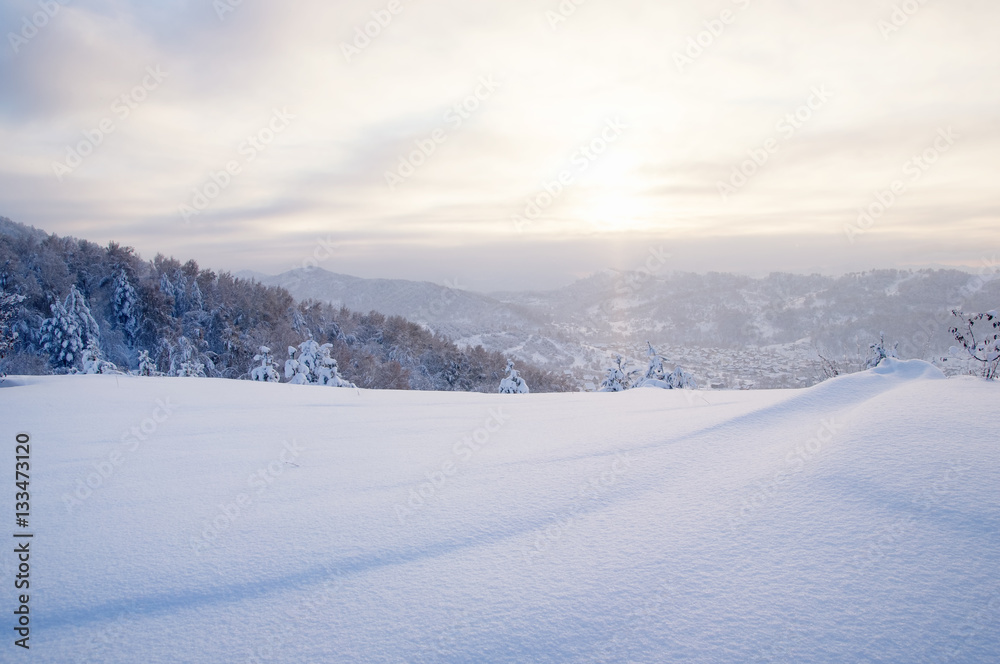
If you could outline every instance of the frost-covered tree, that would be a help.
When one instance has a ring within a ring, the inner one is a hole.
[[[502,380],[499,386],[499,393],[506,394],[525,394],[529,393],[529,389],[526,383],[521,377],[515,368],[512,360],[508,359],[506,368],[507,374]]]
[[[961,345],[961,349],[952,346],[952,352],[966,355],[971,360],[982,365],[979,374],[990,380],[997,378],[1000,373],[1000,315],[994,310],[983,313],[968,313],[956,309],[951,312],[961,321],[949,331]]]
[[[312,384],[336,387],[344,387],[355,388],[354,384],[340,377],[337,361],[329,355],[333,344],[320,344],[311,338],[300,344],[298,349],[292,346],[288,347],[289,357],[285,364],[285,375],[291,384]]]
[[[139,352],[137,373],[141,376],[156,376],[161,375],[154,360],[150,356],[148,351],[144,350]]]
[[[697,385],[692,375],[686,372],[678,365],[672,373],[666,377],[666,381],[671,389],[697,389]]]
[[[40,333],[40,341],[43,349],[49,353],[51,362],[58,370],[67,370],[75,367],[81,360],[83,350],[92,343],[99,344],[99,328],[87,305],[84,297],[73,284],[64,302],[60,303],[57,298],[51,305],[52,316],[44,320]]]
[[[116,276],[112,303],[114,314],[128,344],[133,345],[141,326],[139,297],[131,283],[125,270],[121,269]]]
[[[8,293],[0,288],[0,361],[2,361],[13,347],[18,338],[18,333],[12,324],[16,314],[19,304],[25,299],[24,296]],[[0,380],[5,376],[0,369],[0,371]]]
[[[686,372],[679,365],[671,372],[667,372],[664,366],[664,358],[647,342],[648,366],[645,375],[636,382],[634,387],[652,387],[664,389],[676,389],[697,388],[692,375]],[[623,373],[624,369],[617,369]],[[621,391],[619,390],[606,390],[610,391]]]
[[[285,363],[284,370],[285,376],[289,383],[294,384],[309,384],[311,371],[309,364],[301,361],[295,357],[299,350],[292,346],[288,346],[288,353],[289,357]]]
[[[356,385],[344,379],[339,373],[339,369],[337,361],[329,355],[332,348],[332,344],[327,343],[322,345],[317,349],[316,364],[313,373],[317,378],[316,383],[322,385],[334,387],[356,388]]]
[[[188,377],[206,377],[205,366],[199,359],[197,351],[192,342],[185,335],[178,338],[176,348],[171,348],[171,367],[169,372],[171,376]]]
[[[88,374],[99,374],[120,373],[114,364],[103,359],[101,351],[95,342],[91,341],[81,353],[82,363],[82,369],[81,373]]]
[[[252,380],[262,382],[280,382],[280,378],[275,367],[276,363],[272,357],[270,348],[263,345],[259,347],[259,353],[254,356],[254,361],[261,363],[251,371],[251,376]]]
[[[886,358],[897,358],[897,354],[898,342],[891,347],[888,347],[884,338],[884,332],[880,332],[879,341],[870,344],[868,353],[865,364],[865,369],[870,369],[878,366],[881,361]]]
[[[663,359],[651,345],[647,340],[647,348],[648,365],[644,380],[663,380],[665,377],[665,371],[663,365]]]
[[[615,355],[615,365],[607,369],[607,373],[599,388],[598,392],[617,392],[624,391],[633,387],[633,382],[639,371],[628,369],[628,362],[619,355]]]

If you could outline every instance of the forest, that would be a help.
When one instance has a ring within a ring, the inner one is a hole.
[[[270,347],[279,366],[288,358],[286,349],[311,339],[326,345],[343,378],[362,388],[497,392],[508,362],[504,354],[479,347],[461,349],[449,339],[398,316],[358,312],[313,301],[296,301],[285,289],[262,284],[161,255],[145,261],[132,248],[112,242],[105,246],[72,237],[59,237],[0,217],[0,298],[7,312],[0,342],[0,371],[11,375],[83,372],[85,360],[105,370],[250,380],[261,346]],[[567,377],[520,363],[517,370],[533,392],[571,391],[577,388]]]

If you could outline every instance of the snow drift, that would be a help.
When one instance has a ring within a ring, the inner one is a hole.
[[[1000,386],[975,379],[947,379],[925,362],[886,361],[878,369],[841,377],[802,391],[718,392],[635,390],[613,394],[497,395],[377,391],[206,379],[105,376],[14,377],[0,386],[0,436],[12,444],[18,430],[32,435],[33,623],[31,662],[854,662],[985,662],[1000,658],[1000,458],[996,420]],[[10,554],[0,560],[4,579],[14,574]],[[11,607],[13,589],[5,582],[4,604]]]

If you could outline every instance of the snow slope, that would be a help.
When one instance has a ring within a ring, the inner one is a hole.
[[[636,390],[615,394],[482,395],[457,393],[382,392],[202,379],[97,376],[13,377],[0,386],[0,439],[11,443],[17,430],[32,434],[32,646],[30,654],[3,642],[0,661],[57,662],[987,662],[1000,660],[1000,456],[996,418],[1000,386],[969,378],[944,379],[930,364],[892,361],[876,370],[841,377],[805,390],[722,392]],[[13,555],[1,557],[3,613],[13,605]]]

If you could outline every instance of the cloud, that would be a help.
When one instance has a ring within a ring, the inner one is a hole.
[[[372,275],[404,265],[415,274],[430,274],[442,260],[492,266],[493,247],[517,248],[534,258],[522,268],[544,281],[599,268],[593,249],[612,237],[630,247],[651,233],[665,242],[702,235],[708,244],[740,236],[776,248],[731,262],[736,269],[852,268],[867,249],[835,243],[813,253],[794,250],[804,236],[837,237],[875,193],[891,184],[907,159],[925,149],[939,128],[951,126],[963,137],[893,208],[865,240],[911,247],[937,236],[952,260],[971,260],[984,242],[998,244],[995,187],[1000,89],[992,85],[1000,54],[993,32],[1000,10],[994,2],[927,3],[886,36],[879,22],[892,19],[893,3],[811,3],[781,0],[705,4],[588,1],[564,17],[556,1],[465,3],[449,0],[404,1],[388,21],[385,2],[238,3],[220,17],[210,2],[71,1],[15,53],[9,42],[0,58],[0,135],[7,149],[0,156],[0,214],[53,231],[140,245],[144,251],[190,251],[207,264],[246,258],[276,266],[294,263],[296,238],[331,233],[350,239],[357,272]],[[623,136],[581,171],[525,235],[517,235],[510,218],[564,170],[612,117],[628,124]],[[233,159],[242,170],[195,221],[186,225],[178,209]],[[780,147],[729,200],[722,200],[717,187],[769,138],[781,139]],[[115,126],[71,174],[58,179],[53,168],[107,117]],[[170,75],[122,119],[111,105],[140,85],[148,66],[159,66]],[[266,129],[274,109],[287,109],[295,120],[249,161],[240,146]],[[440,128],[445,136],[400,185],[390,189],[385,180]],[[786,138],[777,126],[805,104],[819,85],[833,94]],[[475,94],[483,77],[494,77],[500,85],[455,125],[445,114]],[[39,8],[35,2],[17,0],[0,7],[0,19],[15,32]],[[571,247],[550,267],[553,241]],[[735,18],[720,31],[717,21],[725,8]],[[884,261],[903,260],[900,251],[884,251]],[[695,58],[679,69],[676,54]],[[359,50],[345,58],[345,43]]]

